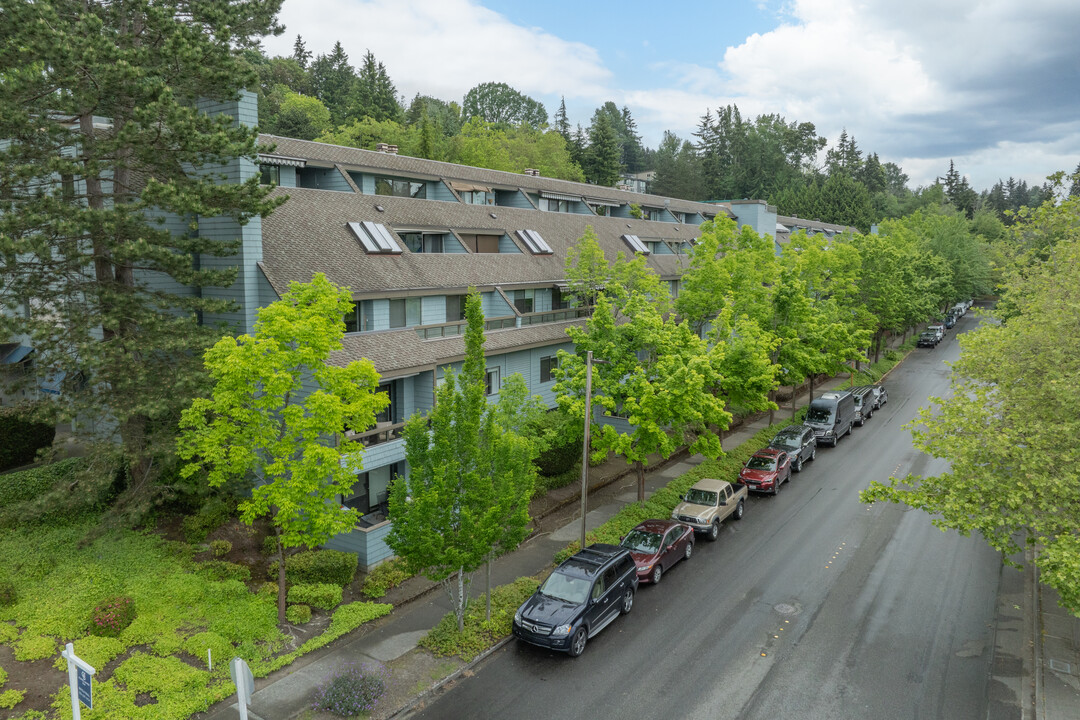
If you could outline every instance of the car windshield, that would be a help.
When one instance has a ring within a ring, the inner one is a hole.
[[[574,604],[583,604],[589,596],[590,582],[586,579],[569,575],[556,571],[551,574],[539,589],[540,594],[559,600]]]
[[[686,502],[700,505],[715,506],[717,501],[717,493],[714,491],[709,491],[691,488],[688,492],[685,498]]]
[[[757,456],[752,456],[748,461],[746,465],[747,469],[766,470],[773,470],[776,466],[776,459]]]
[[[621,545],[633,551],[644,553],[654,553],[659,550],[663,538],[662,534],[651,532],[647,532],[634,529],[622,541]]]
[[[862,403],[863,399],[863,395],[858,395],[854,396],[854,402],[856,407],[860,407]]]
[[[807,421],[814,422],[824,423],[831,420],[831,411],[827,408],[811,407],[807,414]]]
[[[790,435],[777,435],[771,444],[776,447],[789,448],[795,448],[800,447],[800,441],[799,437]]]

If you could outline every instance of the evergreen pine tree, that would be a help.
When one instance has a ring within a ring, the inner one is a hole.
[[[301,35],[298,34],[294,43],[293,59],[298,63],[301,68],[307,69],[308,63],[311,57],[312,53],[306,49],[306,45],[302,39]]]
[[[584,171],[588,180],[596,185],[613,186],[619,180],[621,172],[620,157],[620,148],[616,134],[610,123],[608,115],[598,111],[589,130],[589,144],[586,154]]]

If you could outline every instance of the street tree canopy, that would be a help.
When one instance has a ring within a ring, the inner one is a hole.
[[[1069,233],[1048,245],[1045,259],[1019,266],[1007,280],[1002,291],[1011,315],[1006,322],[990,322],[960,337],[961,355],[952,372],[950,397],[934,399],[911,426],[916,446],[933,456],[949,460],[951,470],[936,477],[907,476],[874,483],[860,495],[864,502],[893,501],[930,512],[939,527],[978,533],[1007,557],[1019,552],[1021,542],[1033,546],[1042,581],[1057,590],[1065,607],[1080,614],[1080,447],[1075,440],[1080,434],[1080,356],[1076,351],[1080,321],[1080,200],[1074,199],[1057,206],[1042,205],[1039,222],[1025,218],[1013,228],[1018,240],[1051,228],[1073,227]]]

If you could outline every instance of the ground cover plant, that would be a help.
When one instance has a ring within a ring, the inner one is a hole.
[[[93,711],[83,711],[85,720],[181,720],[234,693],[227,665],[233,655],[245,658],[256,676],[264,676],[361,625],[391,611],[388,604],[361,602],[337,606],[326,631],[293,648],[277,624],[275,598],[238,579],[232,568],[248,569],[218,560],[209,562],[211,573],[193,560],[198,549],[148,532],[121,530],[110,532],[89,543],[82,543],[100,517],[90,513],[68,523],[17,527],[0,535],[0,575],[14,590],[14,603],[0,607],[0,644],[11,649],[17,662],[6,662],[6,683],[1,690],[4,704],[13,705],[17,717],[31,711],[47,711],[47,718],[69,718],[71,714],[66,678],[58,674],[51,707],[23,707],[19,677],[27,677],[31,667],[20,672],[20,663],[51,659],[56,670],[67,669],[59,654],[65,642],[73,642],[77,654],[96,668]],[[94,616],[118,617],[103,637],[95,625]],[[206,660],[209,648],[213,662],[212,672]]]

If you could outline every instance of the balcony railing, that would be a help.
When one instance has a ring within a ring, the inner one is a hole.
[[[366,447],[369,447],[387,442],[401,437],[401,430],[406,423],[379,422],[372,428],[359,433],[347,432],[346,437],[347,441],[359,442]]]
[[[467,324],[466,320],[457,322],[429,325],[415,328],[419,336],[423,340],[463,335]],[[516,327],[516,319],[513,315],[485,320],[485,330],[492,330]]]
[[[569,308],[557,310],[536,312],[521,315],[521,326],[566,321],[588,316],[588,312],[587,308]]]

